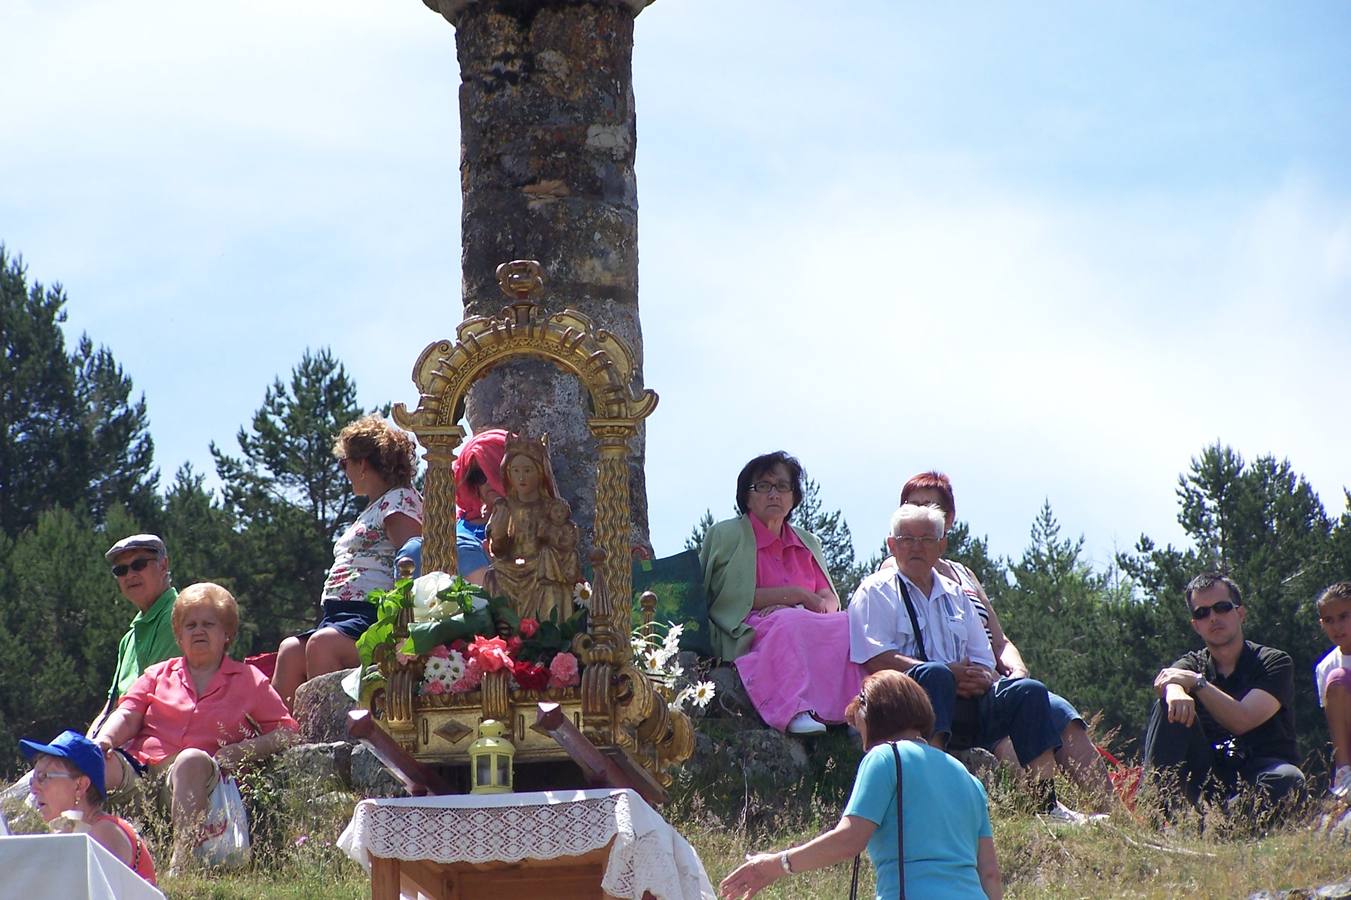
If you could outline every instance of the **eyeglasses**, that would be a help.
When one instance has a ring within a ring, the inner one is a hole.
[[[1219,614],[1229,613],[1236,608],[1237,604],[1228,600],[1221,600],[1209,606],[1197,607],[1193,608],[1191,612],[1191,618],[1198,621],[1205,620],[1210,616],[1212,612]]]
[[[928,536],[895,535],[892,539],[902,546],[911,545],[919,545],[926,548],[935,544],[939,541],[939,538]]]
[[[749,485],[749,490],[756,493],[768,494],[774,492],[781,494],[788,494],[792,492],[793,486],[787,482],[779,482],[759,481]]]
[[[31,777],[31,783],[37,785],[45,785],[47,781],[53,778],[59,778],[72,779],[76,777],[70,773],[58,770],[54,770],[42,771],[34,770]]]
[[[152,563],[156,561],[157,557],[144,557],[135,560],[128,564],[122,564],[111,567],[112,574],[118,578],[124,577],[130,571],[140,572]]]

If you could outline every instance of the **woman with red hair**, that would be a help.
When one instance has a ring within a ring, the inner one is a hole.
[[[1112,789],[1105,764],[1088,734],[1085,720],[1067,700],[1052,691],[1049,695],[1053,723],[1061,736],[1062,747],[1055,752],[1057,763],[1104,806],[1110,797]],[[1018,649],[1004,632],[990,599],[975,574],[961,563],[944,558],[935,566],[941,574],[955,581],[972,600],[990,639],[999,676],[1010,679],[1031,677],[1029,671]],[[950,531],[955,521],[955,501],[950,479],[943,472],[927,471],[916,475],[907,481],[901,490],[899,503],[935,507],[943,511],[946,531]],[[994,748],[1002,759],[1012,755],[1011,747],[1006,739]],[[895,563],[890,557],[883,565]]]

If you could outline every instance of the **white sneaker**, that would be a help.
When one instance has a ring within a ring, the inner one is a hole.
[[[1040,814],[1044,818],[1056,823],[1075,826],[1082,826],[1090,823],[1103,821],[1109,818],[1108,814],[1085,814],[1074,810],[1057,801],[1056,805],[1050,810]]]
[[[803,735],[826,733],[826,726],[815,718],[808,712],[801,712],[792,719],[786,729],[788,733]]]
[[[1351,766],[1344,765],[1337,768],[1333,782],[1330,788],[1330,794],[1335,797],[1340,799],[1344,799],[1351,795]]]

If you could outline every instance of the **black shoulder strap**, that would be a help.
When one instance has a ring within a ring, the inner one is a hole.
[[[912,626],[912,630],[916,644],[916,657],[923,662],[927,662],[928,658],[923,638],[918,622],[914,604],[908,586],[898,571],[896,578],[899,593],[904,601],[909,618]]]
[[[903,781],[902,764],[897,742],[891,742],[890,746],[893,752],[896,770],[897,794],[898,868],[899,900],[905,900],[904,820],[903,815]],[[851,878],[849,900],[856,900],[857,896],[861,854],[855,857]]]
[[[897,794],[898,872],[899,900],[905,900],[905,867],[904,844],[903,791],[903,784],[902,763],[898,747],[898,742],[892,742],[891,747],[894,757],[896,770]]]

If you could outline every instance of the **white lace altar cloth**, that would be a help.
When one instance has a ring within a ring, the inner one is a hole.
[[[715,900],[714,891],[700,860],[690,844],[635,792],[626,788],[480,795],[456,795],[362,800],[337,844],[350,857],[369,869],[371,857],[454,863],[518,862],[525,859],[545,860],[580,855],[606,846],[613,840],[601,886],[611,896],[641,900],[646,890],[659,900]]]

